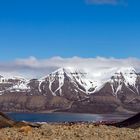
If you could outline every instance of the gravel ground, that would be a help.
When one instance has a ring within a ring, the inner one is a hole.
[[[140,129],[135,129],[120,128],[116,128],[111,126],[99,125],[101,126],[96,126],[92,124],[76,124],[72,125],[62,124],[45,124],[38,128],[32,128],[28,126],[27,127],[17,128],[5,128],[0,130],[0,140],[140,140]]]

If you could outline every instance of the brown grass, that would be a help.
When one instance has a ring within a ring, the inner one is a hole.
[[[45,124],[43,125],[39,128],[31,128],[30,126],[26,126],[19,128],[5,128],[0,130],[0,140],[140,140],[140,129],[135,129],[121,128],[117,128],[115,127],[102,125],[96,126],[93,124],[79,124],[81,123],[72,125],[66,124],[55,124],[49,125],[51,124]]]

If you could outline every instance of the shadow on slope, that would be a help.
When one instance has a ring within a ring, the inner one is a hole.
[[[18,127],[27,126],[36,127],[40,127],[40,124],[25,122],[17,122],[11,119],[6,115],[4,113],[0,112],[0,128],[11,127]]]

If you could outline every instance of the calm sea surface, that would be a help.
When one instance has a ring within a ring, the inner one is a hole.
[[[62,113],[49,113],[43,114],[37,113],[39,114],[33,113],[7,113],[8,116],[17,121],[21,121],[36,122],[82,122],[80,121],[85,122],[89,122],[106,121],[118,121],[123,120],[130,117],[132,115],[115,115],[109,114],[105,115],[91,114],[84,114]]]

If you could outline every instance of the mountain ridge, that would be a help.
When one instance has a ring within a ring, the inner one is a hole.
[[[86,71],[72,68],[71,66],[67,68],[61,68],[53,72],[42,78],[38,79],[33,79],[27,80],[23,78],[15,78],[5,79],[1,75],[0,84],[0,107],[3,109],[0,111],[8,111],[10,106],[12,106],[12,110],[16,110],[20,111],[22,110],[29,111],[34,111],[43,110],[41,111],[50,110],[62,110],[70,112],[76,112],[97,113],[114,112],[118,111],[122,112],[125,110],[135,112],[139,111],[140,103],[140,95],[139,97],[140,89],[140,76],[133,67],[129,67],[117,68],[113,68],[107,72],[99,75],[97,79],[92,79],[93,73],[87,73]],[[99,110],[95,110],[96,107]],[[103,76],[103,81],[101,80]]]

